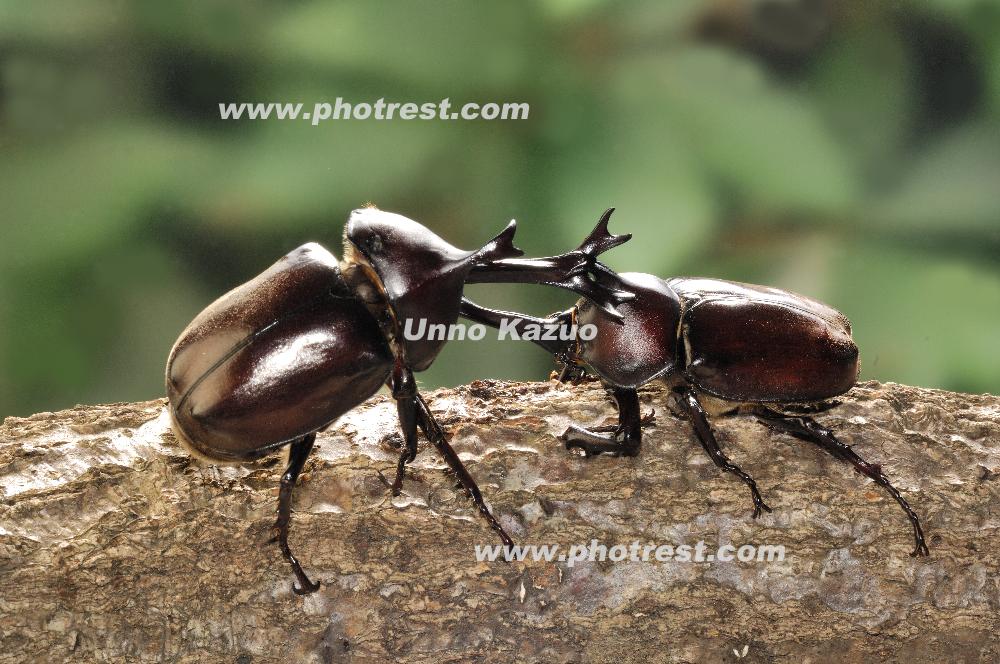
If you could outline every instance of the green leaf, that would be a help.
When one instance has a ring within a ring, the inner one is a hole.
[[[519,3],[521,12],[511,11],[511,4],[443,2],[412,3],[401,0],[377,3],[346,3],[306,2],[283,14],[275,24],[264,45],[272,60],[355,72],[404,80],[410,84],[433,85],[456,96],[489,84],[512,85],[529,72],[536,59],[532,57],[539,40],[531,39],[541,22],[533,20],[537,11],[530,3]]]
[[[806,92],[835,131],[837,139],[867,181],[873,178],[878,182],[884,182],[898,169],[901,149],[910,132],[917,99],[913,91],[914,74],[908,48],[897,31],[883,24],[866,24],[851,31],[835,33],[808,75]]]
[[[622,77],[636,86],[644,85],[649,92],[646,99],[636,102],[660,109],[713,175],[746,200],[749,205],[809,212],[840,213],[854,205],[859,189],[846,152],[808,97],[769,80],[755,62],[718,50],[690,46],[664,56],[626,64],[630,71]],[[655,133],[647,139],[656,142]]]
[[[830,299],[832,304],[843,303],[843,309],[853,323],[854,334],[862,354],[862,377],[972,392],[1000,391],[1000,356],[997,352],[996,330],[1000,328],[1000,274],[961,261],[892,247],[892,246],[843,244],[833,263],[837,264]]]
[[[0,157],[0,179],[3,183],[3,240],[0,244],[0,271],[41,264],[54,264],[80,256],[99,258],[98,251],[108,240],[144,223],[143,211],[160,200],[162,195],[181,178],[196,178],[204,161],[207,144],[196,140],[195,135],[158,128],[128,125],[116,125],[105,129],[82,133],[50,145],[26,145],[6,151]]]
[[[962,229],[993,234],[1000,225],[1000,198],[997,194],[997,187],[1000,182],[1000,136],[992,125],[983,124],[963,127],[933,142],[910,161],[898,187],[872,204],[871,223],[882,228],[911,231],[937,230],[951,232]]]

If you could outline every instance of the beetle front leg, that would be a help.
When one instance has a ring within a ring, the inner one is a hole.
[[[476,505],[481,514],[499,535],[505,546],[513,546],[513,542],[487,507],[478,487],[460,459],[448,442],[446,436],[416,388],[416,384],[411,371],[398,363],[391,382],[394,397],[397,401],[397,409],[405,442],[397,467],[397,474],[392,487],[393,495],[399,495],[405,471],[405,464],[414,460],[417,450],[417,431],[418,425],[428,440],[437,448],[463,488]]]
[[[585,368],[573,362],[564,355],[556,355],[555,360],[562,366],[556,379],[558,383],[570,383],[575,385],[581,382],[587,375]]]
[[[398,363],[389,384],[394,398],[397,403],[397,411],[404,443],[398,462],[396,475],[391,488],[392,496],[398,496],[401,492],[405,471],[405,465],[415,459],[417,452],[417,406],[415,397],[417,393],[415,380],[411,371]]]
[[[291,444],[289,454],[289,459],[287,467],[281,478],[277,514],[277,518],[272,528],[275,536],[270,541],[278,543],[285,559],[289,562],[300,585],[293,584],[292,589],[297,594],[309,594],[319,589],[320,584],[311,582],[304,572],[300,564],[291,551],[287,542],[291,512],[292,491],[305,462],[312,450],[316,436],[314,432]]]
[[[480,513],[490,526],[499,536],[506,547],[513,547],[513,542],[500,523],[491,512],[486,504],[476,483],[467,470],[457,454],[448,442],[447,438],[420,394],[415,396],[419,425],[425,436],[435,446],[450,468],[467,494],[474,502]]]
[[[635,456],[639,453],[642,438],[641,427],[652,422],[653,414],[642,417],[636,389],[615,387],[611,390],[617,404],[619,412],[619,424],[611,428],[613,436],[602,436],[598,434],[605,427],[595,427],[589,430],[576,426],[570,426],[560,437],[567,449],[579,448],[588,457],[603,453],[619,456]]]
[[[754,507],[752,517],[757,519],[762,511],[771,512],[772,510],[763,500],[754,479],[739,467],[731,462],[721,450],[709,423],[706,412],[691,389],[687,388],[679,388],[677,392],[678,396],[677,402],[684,415],[689,419],[701,444],[716,466],[723,470],[739,477],[750,489]]]
[[[915,548],[910,556],[929,555],[923,531],[917,515],[900,493],[890,482],[887,476],[883,473],[880,465],[867,462],[848,445],[838,440],[831,431],[808,416],[791,416],[762,406],[753,408],[750,412],[757,417],[760,422],[772,430],[789,434],[795,437],[815,444],[837,459],[851,463],[858,472],[871,479],[886,490],[903,509],[911,523],[915,542]]]

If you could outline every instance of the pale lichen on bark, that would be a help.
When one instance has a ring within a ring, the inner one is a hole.
[[[752,521],[746,487],[711,464],[686,424],[670,414],[662,388],[643,389],[643,408],[658,412],[637,459],[581,458],[567,453],[555,437],[571,422],[613,422],[614,408],[597,385],[480,382],[427,394],[432,407],[505,527],[520,544],[641,543],[780,544],[787,550],[783,562],[709,562],[476,562],[472,546],[497,542],[424,441],[399,498],[392,499],[378,473],[392,473],[397,453],[395,407],[385,396],[375,398],[323,433],[296,492],[290,543],[313,579],[323,582],[320,592],[303,598],[291,593],[291,571],[269,539],[282,457],[243,466],[216,466],[191,459],[170,435],[163,401],[87,407],[6,420],[0,432],[0,662],[218,662],[463,661],[626,662],[783,661],[997,661],[1000,591],[996,530],[1000,521],[1000,398],[863,382],[818,419],[886,472],[922,517],[931,550],[930,558],[910,558],[911,531],[899,507],[879,488],[810,444],[772,433],[748,417],[716,418],[714,424],[727,454],[755,478],[774,512]]]

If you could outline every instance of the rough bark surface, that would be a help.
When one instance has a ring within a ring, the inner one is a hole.
[[[292,574],[269,537],[283,457],[243,466],[215,466],[191,459],[170,434],[163,401],[86,407],[5,420],[0,432],[0,662],[509,662],[922,662],[1000,661],[997,527],[1000,523],[1000,399],[871,382],[861,384],[818,419],[884,469],[922,517],[932,556],[911,559],[912,535],[902,511],[877,486],[808,443],[771,432],[748,417],[715,418],[714,425],[726,453],[755,478],[774,512],[753,521],[746,487],[711,464],[686,424],[671,414],[663,388],[642,390],[643,407],[658,414],[638,458],[581,458],[568,453],[555,438],[570,422],[613,422],[615,410],[598,385],[478,382],[466,387],[428,393],[430,403],[493,509],[517,542],[569,546],[575,543],[632,544],[781,544],[787,551],[781,562],[476,562],[473,545],[498,543],[424,442],[399,498],[390,498],[378,472],[392,476],[398,439],[394,405],[381,395],[348,415],[321,437],[295,494],[290,543],[321,591],[302,598],[291,593]]]

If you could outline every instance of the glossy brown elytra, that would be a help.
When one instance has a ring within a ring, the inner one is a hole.
[[[514,330],[527,326],[558,327],[594,325],[597,335],[586,341],[579,335],[571,341],[532,339],[564,364],[560,380],[578,378],[588,367],[601,379],[618,404],[619,423],[612,427],[586,429],[573,425],[561,436],[567,447],[580,449],[588,456],[599,454],[633,456],[639,453],[643,427],[653,416],[641,416],[637,388],[653,380],[662,380],[672,387],[676,408],[691,424],[703,448],[718,467],[739,477],[750,488],[754,518],[771,509],[764,502],[753,478],[728,459],[719,446],[702,403],[706,395],[719,415],[749,414],[771,429],[811,442],[883,487],[903,509],[912,524],[915,546],[912,556],[929,554],[919,518],[877,464],[869,463],[807,414],[833,406],[827,401],[848,391],[855,384],[859,369],[858,353],[847,318],[831,307],[806,297],[778,289],[714,279],[678,277],[666,280],[644,273],[622,273],[617,285],[636,297],[621,304],[613,317],[581,299],[572,309],[542,319],[483,308],[465,298],[461,310],[465,318],[496,327],[515,318]],[[604,223],[613,210],[605,212]]]
[[[183,331],[169,355],[165,374],[169,408],[176,437],[199,456],[222,462],[249,462],[289,445],[289,461],[281,480],[274,536],[299,581],[295,593],[314,592],[320,586],[309,580],[287,544],[293,486],[312,449],[316,434],[387,385],[395,399],[404,442],[392,491],[400,491],[406,464],[416,456],[418,428],[440,452],[482,514],[506,545],[512,542],[487,507],[479,491],[416,388],[413,372],[429,368],[445,341],[407,340],[401,333],[402,320],[422,317],[432,324],[453,324],[458,318],[464,284],[474,282],[540,283],[565,288],[587,297],[613,318],[619,315],[614,307],[632,296],[610,286],[614,277],[596,261],[597,255],[629,238],[609,235],[600,224],[578,249],[558,256],[520,260],[521,251],[512,244],[515,222],[477,251],[460,251],[417,222],[369,207],[353,212],[344,231],[344,258],[339,261],[319,244],[306,244],[283,257],[263,273],[214,301]]]

